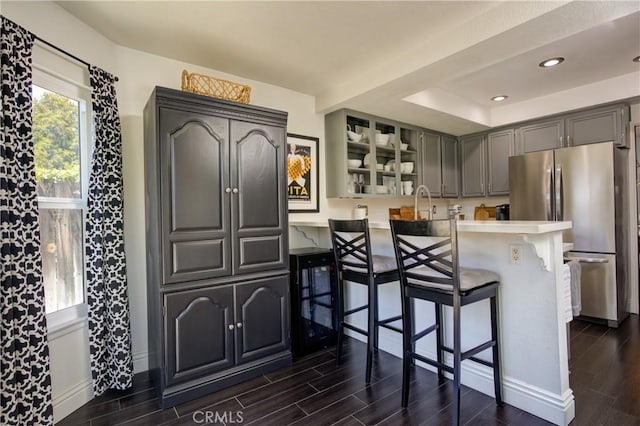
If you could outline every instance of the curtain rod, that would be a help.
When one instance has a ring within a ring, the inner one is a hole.
[[[46,45],[75,60],[83,64],[88,67],[92,65],[87,62],[70,53],[55,45],[41,38],[34,34],[33,33],[34,38]],[[117,82],[119,80],[117,76],[114,76],[114,80]]]

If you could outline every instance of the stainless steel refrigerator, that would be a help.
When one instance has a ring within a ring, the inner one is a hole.
[[[530,153],[509,158],[510,216],[511,220],[573,221],[572,229],[564,231],[563,242],[573,243],[573,249],[567,256],[581,262],[581,318],[603,322],[612,327],[617,327],[628,315],[629,292],[627,271],[628,265],[628,149],[614,147],[613,141]]]

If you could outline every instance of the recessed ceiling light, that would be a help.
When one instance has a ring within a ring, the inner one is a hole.
[[[636,62],[640,62],[640,56],[638,56],[634,58],[633,61]]]
[[[541,67],[552,67],[557,65],[563,62],[565,58],[559,57],[554,57],[556,58],[551,58],[541,62],[539,65]]]
[[[494,101],[498,102],[506,100],[509,97],[506,95],[498,95],[500,96],[495,96],[490,99],[493,101]]]

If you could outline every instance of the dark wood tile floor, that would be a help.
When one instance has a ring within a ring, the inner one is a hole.
[[[332,349],[328,349],[297,360],[292,367],[272,373],[167,410],[159,410],[149,379],[145,373],[136,375],[133,388],[123,392],[110,392],[91,401],[63,420],[58,425],[183,425],[216,424],[294,425],[445,425],[451,423],[451,382],[439,384],[436,375],[419,368],[414,376],[409,408],[400,410],[401,363],[399,359],[382,352],[377,357],[371,386],[364,386],[364,344],[350,339],[345,347],[343,363],[336,367]],[[571,386],[575,393],[576,417],[571,425],[640,425],[640,320],[635,314],[617,330],[576,320],[571,323]],[[496,407],[493,398],[465,387],[462,396],[461,423],[469,425],[544,425],[549,423],[511,406]],[[211,421],[206,423],[207,413]]]

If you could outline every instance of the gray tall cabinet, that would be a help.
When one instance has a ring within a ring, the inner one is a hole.
[[[145,139],[145,170],[149,368],[158,392],[162,408],[172,406],[290,364],[286,174],[286,112],[278,111],[157,87],[146,105],[144,113]]]

